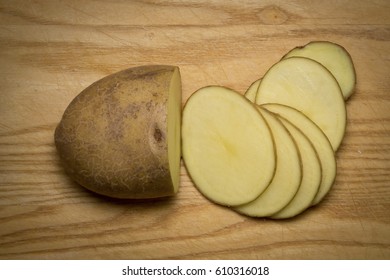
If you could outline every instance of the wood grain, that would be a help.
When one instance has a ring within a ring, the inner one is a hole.
[[[93,1],[0,1],[0,259],[390,259],[390,86],[390,3],[384,1]],[[183,104],[196,89],[206,85],[219,84],[233,88],[243,93],[252,82],[260,77],[291,48],[308,43],[312,40],[329,40],[343,45],[350,53],[355,63],[358,81],[355,93],[347,102],[348,124],[345,139],[337,154],[338,174],[333,189],[321,204],[296,218],[285,221],[246,218],[228,209],[211,203],[199,194],[182,165],[181,188],[177,197],[153,201],[119,201],[98,196],[73,183],[64,173],[53,144],[53,132],[69,102],[84,88],[101,77],[126,68],[146,64],[171,64],[180,66],[183,83]]]

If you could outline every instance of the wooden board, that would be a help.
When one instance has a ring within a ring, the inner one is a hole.
[[[113,1],[0,1],[0,259],[11,259],[390,259],[390,13],[390,5],[387,1]],[[92,194],[70,180],[60,164],[53,141],[53,132],[69,102],[85,87],[104,76],[126,68],[146,64],[171,64],[180,66],[183,83],[183,104],[197,88],[212,84],[224,85],[243,93],[250,84],[261,76],[291,48],[308,43],[312,40],[329,40],[343,45],[350,53],[355,63],[358,81],[355,93],[347,103],[348,123],[345,139],[337,154],[338,174],[332,191],[320,205],[293,219],[282,221],[248,218],[209,202],[197,192],[183,165],[181,171],[181,188],[177,197],[149,202],[117,201]]]

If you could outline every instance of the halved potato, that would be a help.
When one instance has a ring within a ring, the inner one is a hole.
[[[293,57],[282,60],[271,67],[262,79],[258,89],[256,100],[256,104],[274,103],[285,104],[301,111],[320,127],[332,144],[333,150],[337,150],[344,136],[346,123],[346,112],[345,103],[339,85],[331,73],[326,68],[316,61],[307,58],[297,57]]]
[[[181,139],[180,135],[181,121],[181,79],[178,67],[166,65],[148,65],[127,69],[107,76],[92,84],[75,97],[65,111],[60,122],[56,128],[54,138],[56,147],[66,172],[78,183],[88,189],[99,194],[115,198],[136,199],[154,198],[175,195],[179,189],[180,181]]]
[[[258,87],[260,85],[261,79],[258,79],[250,85],[250,86],[247,90],[244,95],[247,99],[254,103],[255,103]]]
[[[295,126],[287,120],[283,118],[279,118],[294,138],[296,142],[300,152],[302,163],[302,180],[298,191],[292,201],[287,206],[277,213],[271,216],[271,218],[278,219],[283,219],[293,217],[301,213],[313,204],[312,202],[318,192],[321,180],[321,164],[314,147],[310,140]]]
[[[276,213],[286,206],[293,198],[297,192],[301,182],[302,175],[300,155],[296,144],[291,135],[278,118],[268,111],[259,107],[259,109],[265,119],[269,125],[275,142],[277,164],[276,167],[275,174],[268,188],[255,200],[247,204],[235,208],[236,211],[249,216],[258,217],[264,217],[272,215]]]
[[[330,142],[320,128],[301,112],[291,107],[279,104],[264,104],[262,107],[288,120],[300,129],[311,141],[317,153],[321,163],[322,171],[322,176],[319,190],[313,201],[312,205],[318,204],[330,190],[334,182],[336,175],[336,158]]]
[[[322,64],[334,75],[340,86],[345,100],[348,99],[355,89],[356,79],[355,69],[350,54],[346,50],[346,49],[339,45],[331,42],[323,41],[313,41],[304,46],[294,48],[282,58],[297,57],[304,57],[312,59]]]
[[[182,129],[182,149],[183,159],[190,175],[199,191],[207,198],[222,205],[233,206],[247,203],[255,199],[266,189],[273,177],[276,163],[273,139],[269,127],[256,107],[242,95],[232,90],[217,86],[210,86],[199,89],[189,98],[183,110]]]

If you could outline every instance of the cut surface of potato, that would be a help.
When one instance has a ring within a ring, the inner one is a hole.
[[[250,85],[250,86],[247,90],[244,95],[247,99],[254,103],[255,103],[257,91],[258,89],[259,84],[260,86],[261,79],[258,79]]]
[[[302,175],[300,154],[295,142],[288,131],[277,117],[268,111],[261,108],[258,108],[267,122],[274,138],[277,162],[275,174],[270,184],[264,192],[260,196],[250,203],[235,208],[236,211],[243,214],[254,217],[265,217],[270,216],[276,213],[286,206],[293,198],[297,192],[301,182]]]
[[[325,196],[328,193],[332,186],[336,177],[337,169],[335,154],[329,141],[321,129],[302,113],[291,107],[279,104],[264,104],[262,107],[288,120],[302,131],[311,141],[317,153],[321,163],[322,171],[322,176],[319,190],[312,204],[315,205],[319,203]]]
[[[176,193],[178,192],[180,182],[181,140],[181,114],[182,110],[181,103],[182,99],[181,88],[181,79],[178,67],[176,69],[173,73],[170,83],[168,97],[167,129],[168,160],[170,173],[173,185],[173,192]]]
[[[215,86],[209,86],[198,90],[189,98],[183,110],[182,129],[182,147],[183,159],[189,174],[195,185],[205,197],[219,204],[230,206],[235,206],[250,202],[259,196],[267,187],[273,177],[276,163],[273,138],[267,124],[260,113],[254,105],[239,93],[223,87]]]
[[[284,58],[295,57],[306,57],[314,60],[325,66],[334,76],[338,82],[341,88],[345,100],[348,99],[354,90],[356,82],[356,76],[354,67],[350,54],[341,46],[332,42],[322,41],[309,42],[307,45],[301,47],[297,47],[293,49],[284,56]]]
[[[301,111],[320,127],[332,144],[333,150],[337,150],[344,136],[346,123],[346,112],[345,103],[339,85],[331,73],[326,68],[316,61],[307,58],[297,57],[293,57],[282,60],[271,67],[262,79],[258,89],[256,100],[256,104],[277,103],[287,105]]]
[[[321,165],[314,147],[311,142],[299,129],[284,118],[279,118],[292,135],[296,142],[300,152],[302,163],[302,180],[299,188],[295,196],[287,206],[277,213],[271,216],[271,218],[280,219],[291,218],[301,213],[313,204],[312,203],[319,189],[321,178]]]
[[[74,180],[91,191],[110,197],[132,199],[140,199],[161,197],[173,195],[178,191],[180,175],[181,141],[180,133],[181,123],[181,83],[179,69],[173,66],[156,65],[131,68],[108,76],[94,83],[81,92],[68,106],[55,132],[55,144],[66,171]]]

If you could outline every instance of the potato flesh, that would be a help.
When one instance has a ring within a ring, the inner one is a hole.
[[[181,80],[179,70],[175,69],[172,76],[172,79],[170,84],[168,102],[168,112],[167,119],[168,125],[167,130],[168,136],[168,157],[170,173],[175,194],[179,190],[180,177],[180,170],[181,148]]]
[[[276,167],[275,174],[270,184],[264,192],[255,200],[247,204],[234,208],[239,212],[246,215],[254,217],[263,217],[270,216],[276,213],[286,206],[293,198],[298,191],[302,178],[301,161],[299,151],[294,140],[288,131],[277,117],[266,110],[258,108],[269,125],[274,139],[275,145],[277,163]]]
[[[296,57],[306,57],[317,61],[323,65],[331,72],[338,82],[340,86],[345,100],[349,98],[352,93],[353,93],[356,81],[355,69],[351,58],[347,51],[339,45],[331,42],[323,42],[320,41],[316,42],[312,42],[302,47],[298,47],[293,49],[288,53],[283,58]]]
[[[294,217],[302,212],[312,205],[312,202],[318,192],[321,179],[321,165],[319,159],[312,143],[298,128],[285,119],[279,118],[296,141],[301,156],[302,164],[302,180],[297,193],[291,202],[287,206],[277,213],[270,217],[272,218],[277,219],[282,219]]]
[[[262,107],[288,120],[302,131],[311,141],[318,155],[322,169],[322,176],[319,190],[311,205],[317,205],[330,190],[334,182],[336,175],[336,161],[334,152],[330,143],[319,127],[303,114],[295,109],[281,104],[264,104]]]
[[[346,112],[345,103],[339,85],[333,76],[327,69],[317,62],[310,59],[298,57],[291,57],[283,60],[274,65],[265,75],[260,84],[256,98],[256,104],[274,103],[278,103],[290,106],[301,111],[320,127],[330,141],[335,152],[337,150],[344,136],[346,123]]]
[[[250,86],[247,90],[244,95],[247,99],[254,103],[255,103],[258,87],[260,85],[261,79],[257,80],[253,83]]]
[[[250,202],[259,196],[266,188],[274,175],[275,163],[274,145],[271,133],[267,124],[255,106],[238,93],[223,87],[211,86],[200,89],[191,96],[183,110],[182,129],[182,148],[183,158],[188,171],[196,186],[205,197],[219,204],[230,206],[235,206]]]

